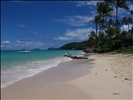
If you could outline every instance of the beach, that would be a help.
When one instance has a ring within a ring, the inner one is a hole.
[[[1,96],[2,100],[6,99],[11,99],[15,100],[22,99],[41,99],[45,100],[50,99],[82,99],[93,100],[114,99],[132,100],[132,78],[133,80],[132,73],[133,63],[132,58],[133,60],[133,55],[113,54],[91,54],[87,57],[90,59],[77,59],[70,61],[60,63],[57,67],[54,67],[46,70],[34,76],[27,78],[23,79],[5,87],[1,89]]]

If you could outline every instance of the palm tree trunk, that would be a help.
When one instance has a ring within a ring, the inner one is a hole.
[[[96,23],[96,49],[98,46],[98,42],[97,38],[98,38],[97,32],[98,28],[98,25]]]
[[[118,27],[117,23],[118,19],[118,6],[116,4],[116,29]]]
[[[133,44],[133,37],[132,39],[133,31],[133,27],[132,25],[131,34],[131,47]]]
[[[106,23],[107,29],[108,31],[108,27],[107,16],[107,11],[106,14]],[[106,1],[106,6],[108,4],[107,0]]]
[[[96,37],[97,35],[98,25],[96,23]]]

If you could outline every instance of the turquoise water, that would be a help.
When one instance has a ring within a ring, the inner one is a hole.
[[[33,51],[29,54],[18,54],[17,51],[13,50],[8,50],[6,51],[1,51],[1,88],[8,86],[8,85],[13,83],[24,78],[30,77],[35,75],[43,71],[52,67],[54,67],[58,65],[59,63],[71,60],[73,59],[65,57],[62,56],[66,53],[70,53],[70,51],[72,55],[76,55],[82,53],[82,51],[76,50],[45,50]]]

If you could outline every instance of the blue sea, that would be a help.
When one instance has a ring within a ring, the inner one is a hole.
[[[16,53],[19,51],[11,50],[2,50],[1,53],[1,88],[8,86],[8,85],[13,83],[24,78],[27,78],[35,75],[50,68],[55,67],[59,64],[59,63],[68,61],[73,60],[70,58],[64,57],[62,56],[66,53],[70,53],[70,51],[72,55],[78,55],[83,53],[82,51],[78,50],[43,50],[31,51],[31,53],[26,54],[22,54]]]

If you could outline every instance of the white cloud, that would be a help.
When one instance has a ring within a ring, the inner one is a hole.
[[[38,48],[45,47],[43,46],[50,45],[54,45],[52,44],[46,43],[39,41],[23,41],[17,40],[15,44],[15,46],[24,47]]]
[[[18,27],[25,28],[27,28],[27,25],[23,24],[19,23],[21,24],[18,24]]]
[[[62,36],[58,36],[60,37],[56,37],[53,39],[58,40],[72,40],[74,38]]]
[[[2,41],[3,44],[7,44],[11,43],[11,42],[7,40],[8,41]]]
[[[8,40],[4,41],[1,41],[1,48],[9,48],[11,46],[11,42]]]
[[[129,5],[129,9],[132,10],[133,10],[133,5],[131,5],[133,4]]]
[[[119,6],[118,11],[118,16],[122,18],[123,17],[125,17],[125,13],[127,15],[131,15],[130,12],[123,8],[120,8]],[[128,6],[130,10],[132,9],[133,11],[133,6],[131,5],[129,6]],[[114,12],[112,13],[116,14],[116,9],[117,8],[113,7]]]
[[[22,41],[18,40],[17,40],[16,43],[20,43],[21,45]]]
[[[10,41],[1,41],[1,48],[4,49],[29,49],[40,48],[44,48],[46,46],[51,46],[54,44],[50,43],[45,43],[42,41],[27,41],[17,40],[11,43]]]
[[[64,36],[60,36],[54,39],[57,40],[70,40],[74,39],[81,40],[87,40],[91,30],[92,31],[95,29],[91,28],[77,28],[79,29],[71,30],[70,29],[66,31]]]
[[[92,19],[94,16],[95,15],[87,16],[82,16],[78,15],[76,16],[66,16],[65,18],[61,19],[57,19],[54,21],[60,22],[73,26],[85,26],[89,23],[90,19],[91,21]]]
[[[128,27],[128,25],[123,25],[121,28],[122,32],[123,30],[126,31],[131,30],[131,29],[133,25],[131,24],[130,23]]]
[[[77,5],[77,7],[86,6],[96,6],[97,2],[102,2],[102,0],[98,0],[94,1],[78,1],[74,3],[77,3],[76,7]]]

